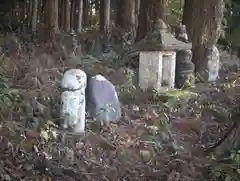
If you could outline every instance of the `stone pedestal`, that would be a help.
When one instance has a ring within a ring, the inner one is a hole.
[[[176,57],[176,53],[173,51],[166,52],[156,51],[142,51],[144,52],[140,52],[139,67],[139,85],[142,90],[153,89],[154,89],[158,92],[160,92],[162,86],[171,88],[174,87],[175,81],[175,69],[176,63],[175,61]]]

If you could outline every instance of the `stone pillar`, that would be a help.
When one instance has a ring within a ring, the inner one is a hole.
[[[86,106],[85,91],[87,81],[87,77],[85,72],[79,69],[71,69],[65,72],[61,82],[61,88],[64,90],[61,95],[61,102],[62,106],[61,111],[61,116],[63,119],[62,127],[65,129],[68,129],[76,133],[84,133],[85,131],[85,112]]]
[[[139,87],[143,90],[151,89],[155,89],[158,93],[160,91],[162,82],[162,52],[158,51],[154,51],[150,52],[150,51],[147,52],[143,51],[145,52],[140,52],[139,65]]]

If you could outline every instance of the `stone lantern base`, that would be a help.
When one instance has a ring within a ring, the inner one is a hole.
[[[176,57],[176,52],[174,51],[142,51],[144,52],[140,52],[139,67],[139,87],[143,90],[151,89],[155,89],[157,92],[161,92],[161,87],[174,88],[175,83],[175,79]]]

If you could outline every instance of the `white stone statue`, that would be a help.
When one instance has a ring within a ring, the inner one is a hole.
[[[74,132],[77,133],[84,133],[85,131],[85,113],[86,105],[85,90],[87,82],[87,77],[85,72],[79,69],[71,69],[65,72],[61,82],[61,88],[65,90],[61,93],[61,101],[62,105],[61,110],[61,116],[64,120],[62,126],[65,129],[69,129]]]

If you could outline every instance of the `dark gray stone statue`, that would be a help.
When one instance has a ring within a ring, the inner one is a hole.
[[[175,84],[177,88],[181,88],[186,87],[193,86],[195,82],[194,75],[194,71],[195,67],[192,61],[192,51],[190,50],[178,50],[176,54],[176,69],[175,80]],[[188,37],[185,24],[184,26],[181,24],[176,27],[175,32],[176,39],[183,42],[188,43]]]

